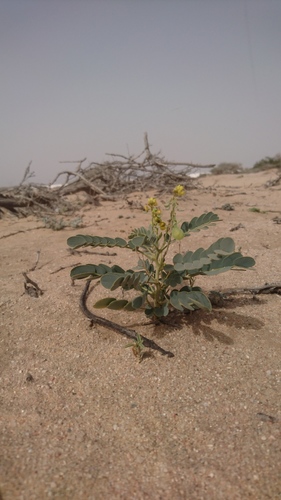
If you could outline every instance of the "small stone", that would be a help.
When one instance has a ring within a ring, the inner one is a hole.
[[[28,382],[34,382],[34,377],[31,375],[33,374],[27,373],[26,380]]]

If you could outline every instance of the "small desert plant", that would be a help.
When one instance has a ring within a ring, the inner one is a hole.
[[[59,219],[54,217],[51,217],[47,216],[42,219],[44,223],[46,228],[49,228],[55,231],[59,231],[62,230],[67,227],[78,228],[83,226],[82,218],[80,217],[76,217],[78,218],[68,221],[64,220],[63,216]]]
[[[125,248],[138,254],[139,259],[137,268],[125,270],[117,265],[110,266],[103,264],[91,264],[74,267],[71,271],[72,280],[88,278],[99,281],[104,288],[113,291],[120,287],[125,292],[133,290],[137,292],[136,296],[128,301],[123,298],[107,297],[99,300],[94,304],[95,308],[107,308],[113,310],[135,311],[143,308],[147,317],[155,319],[167,316],[172,309],[179,311],[201,309],[211,310],[210,300],[200,287],[195,286],[195,280],[198,275],[214,275],[234,269],[246,269],[256,264],[252,257],[243,257],[241,253],[235,251],[234,241],[228,237],[219,239],[206,249],[200,248],[195,251],[180,252],[175,254],[172,263],[167,263],[166,259],[171,243],[176,240],[179,242],[193,232],[205,229],[219,221],[219,217],[211,212],[205,213],[179,225],[177,218],[178,199],[184,195],[184,188],[179,185],[173,189],[173,194],[166,207],[169,211],[168,221],[163,221],[161,208],[155,198],[149,198],[145,210],[150,213],[151,221],[149,228],[141,227],[132,231],[128,239],[82,235],[71,237],[67,240],[68,245],[73,249],[85,246],[100,247],[116,247]]]
[[[133,354],[138,358],[139,362],[142,362],[144,354],[144,350],[145,346],[144,346],[142,337],[137,332],[136,336],[136,340],[134,342],[130,343],[125,346],[126,348],[131,347],[132,347]]]
[[[241,164],[239,163],[231,163],[226,162],[218,164],[215,168],[212,169],[212,174],[218,175],[225,174],[237,174],[243,172],[243,168]]]
[[[280,169],[281,167],[281,155],[279,154],[278,154],[273,157],[270,157],[268,156],[259,161],[254,164],[253,169],[258,171],[260,170],[264,170],[272,168],[276,168]]]
[[[251,207],[249,210],[250,212],[259,213],[265,214],[266,212],[267,211],[262,211],[260,208],[256,207]]]

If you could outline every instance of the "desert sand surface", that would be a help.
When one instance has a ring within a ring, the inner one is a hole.
[[[0,496],[1,500],[19,500],[71,499],[104,500],[109,499],[194,500],[281,499],[281,296],[277,293],[253,295],[244,291],[229,297],[210,312],[197,311],[185,316],[179,324],[150,325],[143,312],[130,313],[102,310],[99,314],[152,339],[165,349],[174,353],[173,359],[151,350],[140,364],[127,346],[128,340],[117,333],[90,323],[79,308],[79,300],[84,284],[83,280],[71,284],[69,272],[75,264],[118,264],[126,268],[137,264],[138,256],[125,249],[88,248],[89,253],[69,251],[66,239],[79,233],[126,238],[131,229],[149,224],[149,215],[140,208],[157,190],[146,193],[132,193],[127,200],[101,201],[99,206],[85,207],[81,212],[84,229],[49,230],[35,217],[20,218],[6,214],[0,221]],[[211,210],[220,216],[221,222],[182,241],[182,250],[206,247],[220,237],[231,236],[242,253],[256,258],[256,266],[244,272],[230,272],[212,277],[200,277],[196,282],[204,291],[248,288],[281,281],[281,185],[266,188],[265,183],[276,178],[276,170],[249,174],[209,175],[199,179],[180,201],[179,219],[187,220]],[[24,291],[24,271],[44,292],[38,297],[33,297]],[[108,292],[101,287],[93,289],[88,301],[89,306]],[[174,243],[169,258],[178,250],[178,243]],[[159,195],[159,201],[163,204],[169,195]],[[34,271],[29,271],[36,263],[38,251],[41,255]],[[232,210],[222,209],[227,204],[232,205]]]

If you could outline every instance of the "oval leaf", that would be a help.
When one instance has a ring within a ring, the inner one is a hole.
[[[87,265],[83,265],[74,267],[71,271],[70,274],[71,278],[75,280],[76,279],[83,279],[91,276],[93,278],[99,278],[100,274],[98,270],[99,266],[93,265],[94,264],[89,264]]]
[[[120,299],[121,300],[115,300],[111,302],[108,306],[108,309],[116,310],[120,310],[124,308],[128,303],[128,302],[129,301]]]
[[[110,272],[112,273],[108,273],[102,276],[101,281],[102,286],[103,286],[107,289],[114,290],[119,287],[122,282],[124,280],[125,274],[115,273]]]
[[[105,299],[101,299],[94,304],[93,307],[98,309],[107,308],[111,302],[115,301],[117,299],[113,298],[103,298]]]

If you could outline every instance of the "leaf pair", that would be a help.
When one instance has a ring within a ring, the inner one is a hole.
[[[104,275],[108,273],[123,273],[125,272],[120,266],[116,265],[110,267],[104,264],[95,265],[93,264],[88,264],[86,265],[82,265],[74,267],[71,271],[70,275],[73,280],[80,279],[84,279],[90,277],[93,279],[97,279]]]
[[[142,307],[144,303],[144,296],[138,296],[133,299],[134,300],[129,301],[122,299],[121,299],[111,298],[113,297],[101,299],[94,304],[94,307],[98,309],[107,308],[113,310],[119,310],[134,311]]]

